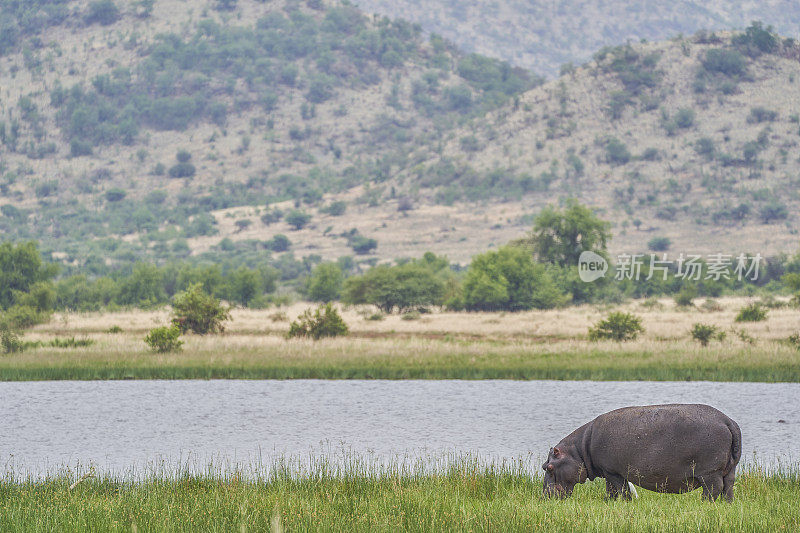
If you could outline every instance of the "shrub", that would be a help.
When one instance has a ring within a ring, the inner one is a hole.
[[[610,164],[619,165],[623,165],[629,162],[631,158],[631,155],[627,147],[623,142],[616,138],[612,138],[608,140],[605,148],[606,150],[606,159]]]
[[[693,286],[684,286],[678,293],[674,298],[675,303],[680,307],[689,307],[693,305],[693,300],[697,295],[697,289]]]
[[[112,202],[117,202],[123,200],[127,195],[126,191],[120,188],[113,188],[105,191],[105,197],[107,201]]]
[[[671,240],[667,237],[654,237],[648,241],[648,248],[653,251],[665,251],[669,249],[671,245]]]
[[[788,218],[788,211],[785,205],[776,201],[773,201],[762,207],[759,212],[760,217],[763,223],[767,224]]]
[[[299,210],[295,209],[286,214],[285,220],[289,225],[293,226],[295,230],[300,230],[308,224],[311,219],[311,215]]]
[[[713,158],[713,156],[716,150],[714,140],[708,137],[702,137],[696,141],[694,147],[697,154],[705,157],[709,159]]]
[[[264,225],[269,225],[280,221],[283,216],[283,212],[279,209],[275,208],[276,209],[267,210],[264,215],[261,216],[261,220]]]
[[[752,108],[746,122],[751,123],[772,122],[776,120],[778,116],[778,112],[776,111],[767,109],[761,106]]]
[[[739,76],[745,74],[746,70],[746,59],[742,54],[735,50],[717,49],[712,49],[707,51],[702,62],[703,67],[710,72],[723,74],[727,76]]]
[[[185,162],[179,162],[170,168],[168,172],[170,177],[175,178],[187,178],[192,177],[196,174],[196,170],[195,166],[191,163]]]
[[[41,323],[49,321],[51,315],[49,311],[40,310],[30,305],[14,305],[6,311],[3,316],[3,320],[13,329],[26,329]]]
[[[351,239],[350,244],[351,248],[359,255],[364,255],[368,254],[377,247],[378,243],[375,239],[365,237],[361,235],[357,235]]]
[[[699,323],[695,323],[692,328],[691,331],[692,338],[700,343],[704,347],[708,345],[711,340],[716,339],[722,341],[725,336],[725,332],[720,330],[716,326]]]
[[[678,128],[689,128],[694,124],[695,114],[694,110],[690,108],[680,108],[676,113],[673,120],[675,124]]]
[[[334,216],[340,216],[344,214],[347,207],[347,203],[343,201],[335,201],[327,206],[320,208],[320,212]]]
[[[179,338],[181,334],[181,329],[176,325],[168,327],[158,327],[151,330],[144,340],[153,351],[159,353],[171,352],[180,350],[183,343]]]
[[[0,346],[5,354],[20,352],[24,349],[24,344],[21,340],[17,331],[8,325],[4,323],[0,325]]]
[[[612,312],[604,319],[597,322],[594,326],[589,328],[589,340],[594,341],[605,339],[614,340],[619,342],[624,341],[634,340],[644,329],[641,324],[641,319],[632,314],[624,312]]]
[[[85,18],[85,22],[88,24],[98,23],[102,25],[110,25],[117,21],[119,17],[119,10],[115,3],[111,0],[97,0],[90,3]]]
[[[198,334],[219,333],[224,331],[223,322],[230,320],[229,308],[222,304],[219,299],[204,292],[201,283],[194,283],[185,291],[176,295],[173,301],[173,314],[172,323],[182,332],[191,331]]]
[[[765,320],[767,316],[767,310],[760,305],[760,303],[752,303],[740,309],[735,318],[735,322],[756,322]]]
[[[331,303],[319,306],[312,314],[312,309],[308,309],[291,324],[288,334],[288,338],[301,337],[311,338],[315,340],[326,337],[330,337],[343,336],[348,334],[348,328],[338,312]]]
[[[291,241],[285,235],[281,234],[275,234],[272,239],[266,242],[266,247],[270,250],[276,252],[283,252],[288,250],[291,246]]]
[[[106,329],[106,333],[112,334],[116,334],[124,332],[123,331],[123,329],[118,325],[112,325],[107,331]]]
[[[92,144],[89,142],[74,138],[70,142],[70,153],[71,157],[87,156],[92,154]]]

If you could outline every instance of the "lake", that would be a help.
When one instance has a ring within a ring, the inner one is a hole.
[[[754,461],[773,466],[800,458],[800,384],[678,382],[498,381],[337,381],[333,380],[253,381],[219,381],[62,381],[0,383],[0,469],[39,476],[67,466],[94,465],[99,471],[128,474],[157,465],[186,465],[200,471],[210,463],[232,466],[266,464],[281,456],[292,458],[364,456],[378,462],[438,455],[471,454],[488,461],[522,457],[536,469],[551,446],[577,427],[604,412],[621,406],[666,403],[708,403],[739,422],[743,435],[743,463]]]

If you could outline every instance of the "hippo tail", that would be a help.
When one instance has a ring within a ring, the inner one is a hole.
[[[736,422],[728,418],[726,424],[731,432],[732,436],[731,453],[729,461],[726,469],[726,473],[729,472],[737,466],[741,457],[742,445],[741,434],[741,430]]]

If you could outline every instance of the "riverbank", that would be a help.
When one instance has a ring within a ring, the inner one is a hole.
[[[800,528],[796,504],[800,496],[798,469],[771,474],[752,470],[737,477],[734,503],[702,502],[699,491],[681,495],[663,495],[639,489],[640,500],[606,502],[603,479],[578,486],[570,500],[543,500],[540,479],[530,477],[520,469],[505,466],[483,467],[464,463],[436,474],[399,470],[351,468],[343,472],[317,467],[299,478],[282,472],[261,480],[248,480],[235,476],[149,478],[141,482],[89,478],[70,488],[77,478],[72,474],[39,482],[18,481],[8,477],[0,483],[0,530],[7,531],[360,531],[388,530],[439,531],[792,531]]]
[[[439,313],[417,316],[412,321],[395,315],[373,320],[368,310],[349,310],[343,313],[352,333],[348,337],[318,341],[286,340],[287,323],[306,307],[301,304],[285,310],[235,310],[224,335],[205,336],[187,335],[181,352],[157,355],[149,351],[142,339],[150,328],[168,322],[169,310],[60,315],[26,333],[24,340],[41,343],[23,352],[0,356],[0,380],[189,379],[437,379],[679,380],[800,382],[800,350],[786,340],[799,331],[800,311],[792,308],[770,309],[766,321],[750,323],[734,323],[734,317],[744,299],[721,300],[714,311],[675,308],[667,301],[656,306],[636,302],[613,308],[631,311],[642,317],[645,333],[634,342],[589,342],[587,328],[610,310],[586,306],[560,310],[519,313]],[[692,339],[689,331],[695,322],[713,324],[726,333],[725,339],[704,347]],[[51,346],[54,339],[89,339],[90,346]]]

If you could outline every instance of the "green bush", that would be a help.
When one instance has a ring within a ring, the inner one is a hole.
[[[195,166],[191,163],[185,162],[180,162],[169,168],[168,172],[170,177],[175,178],[187,178],[192,177],[196,174],[196,170]]]
[[[690,108],[680,108],[676,113],[673,119],[675,124],[679,128],[689,128],[694,124],[695,114],[694,110]]]
[[[6,323],[0,323],[0,345],[4,354],[15,353],[22,351],[24,348],[24,344],[21,340],[17,331],[12,327]]]
[[[85,16],[85,22],[88,24],[98,23],[102,25],[110,25],[117,21],[119,17],[119,9],[112,0],[95,0],[89,4],[87,12]]]
[[[606,151],[606,161],[614,165],[623,165],[629,162],[631,158],[631,155],[627,147],[623,142],[613,136],[607,141],[605,149]]]
[[[725,336],[725,332],[718,329],[718,327],[711,325],[699,323],[695,323],[692,328],[691,331],[692,338],[700,343],[704,347],[708,345],[710,341],[715,339],[722,341]]]
[[[627,341],[636,339],[638,335],[645,331],[641,324],[641,318],[629,313],[623,312],[612,312],[604,319],[597,322],[594,326],[589,328],[589,340],[596,341],[605,339],[619,341]]]
[[[688,307],[693,306],[693,299],[697,297],[697,290],[694,286],[688,285],[682,288],[674,298],[676,304],[680,307]]]
[[[735,322],[756,322],[765,320],[767,317],[767,310],[762,307],[760,303],[752,303],[741,308],[735,318]]]
[[[370,238],[365,237],[361,235],[355,235],[350,241],[350,245],[354,252],[359,255],[364,255],[368,254],[378,246],[377,240]]]
[[[751,123],[772,122],[776,120],[779,112],[772,110],[759,106],[751,108],[751,109],[746,122]]]
[[[48,322],[51,315],[49,311],[45,311],[39,310],[32,306],[28,305],[15,305],[4,312],[3,319],[9,326],[15,329],[26,329],[42,323]]]
[[[285,221],[291,226],[293,226],[295,230],[299,230],[306,226],[311,220],[311,215],[300,210],[294,209],[288,213],[285,217]]]
[[[712,49],[707,51],[702,62],[703,67],[710,72],[723,74],[730,77],[740,76],[746,73],[747,65],[746,59],[742,54],[735,50],[719,49]]]
[[[648,241],[648,248],[652,251],[666,251],[670,248],[671,244],[671,240],[667,237],[654,237]]]
[[[535,263],[530,252],[522,248],[507,246],[497,250],[478,255],[473,258],[463,284],[463,300],[467,310],[478,311],[490,311],[501,310],[516,311],[532,309],[547,309],[560,306],[566,303],[568,297],[560,291],[542,264]]]
[[[338,312],[331,303],[327,303],[318,307],[315,311],[308,309],[291,324],[288,334],[288,338],[303,337],[310,338],[317,340],[326,337],[331,337],[344,336],[348,334],[348,328]]]
[[[223,322],[230,320],[229,308],[222,304],[219,299],[206,293],[200,283],[194,283],[185,291],[176,295],[173,301],[173,316],[172,320],[173,324],[181,332],[191,331],[198,334],[219,333],[224,331]]]
[[[159,353],[163,353],[177,351],[181,349],[183,342],[179,340],[181,333],[181,329],[176,325],[168,327],[158,327],[151,330],[144,340],[153,351]]]

